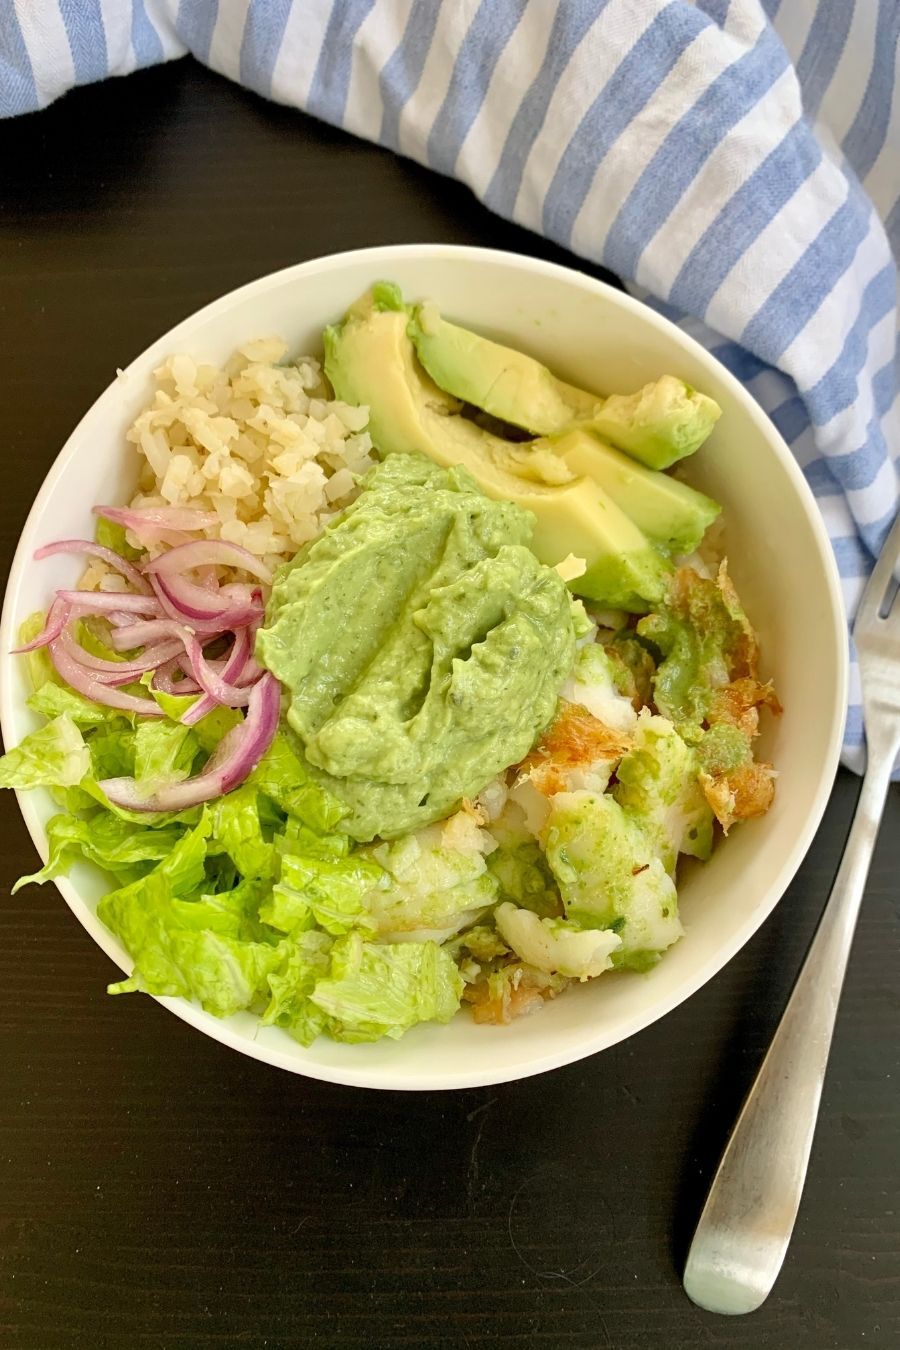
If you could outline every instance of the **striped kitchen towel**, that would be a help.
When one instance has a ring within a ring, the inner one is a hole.
[[[382,144],[469,185],[491,209],[607,267],[716,354],[756,395],[798,458],[827,522],[851,617],[867,572],[897,508],[900,423],[896,290],[900,229],[900,91],[897,86],[900,0],[376,0],[0,0],[0,115],[39,109],[70,87],[190,52],[234,81]],[[858,673],[854,661],[844,761],[859,770],[864,756]]]

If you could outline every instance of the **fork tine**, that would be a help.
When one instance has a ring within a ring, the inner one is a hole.
[[[861,598],[854,626],[854,631],[877,620],[880,605],[892,576],[897,574],[897,565],[900,560],[900,511],[898,513],[879,555],[872,573]]]

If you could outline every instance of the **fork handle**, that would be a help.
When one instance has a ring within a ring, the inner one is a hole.
[[[824,912],[779,1026],[731,1134],[694,1235],[684,1274],[684,1288],[693,1302],[710,1311],[733,1314],[751,1312],[765,1300],[778,1276],[790,1239],[802,1195],[837,1009],[860,905],[897,750],[897,739],[889,737],[871,755],[842,860]]]

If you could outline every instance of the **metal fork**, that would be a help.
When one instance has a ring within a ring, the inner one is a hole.
[[[866,772],[851,829],[837,876],[814,938],[774,1038],[730,1136],[694,1236],[684,1272],[684,1289],[696,1304],[711,1311],[728,1314],[747,1313],[759,1307],[771,1291],[785,1257],[801,1199],[842,985],[864,888],[900,740],[900,599],[896,599],[900,541],[900,518],[898,514],[864,593],[854,627],[861,673],[868,752]]]

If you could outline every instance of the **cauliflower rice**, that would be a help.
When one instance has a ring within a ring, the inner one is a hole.
[[[356,496],[356,479],[373,465],[372,442],[366,429],[369,411],[329,398],[318,361],[306,355],[285,363],[287,343],[273,336],[244,343],[222,369],[183,354],[171,356],[154,372],[157,388],[153,402],[137,418],[127,435],[143,457],[138,490],[130,505],[140,507],[168,505],[215,512],[220,522],[203,533],[241,545],[274,567],[292,557],[299,546],[317,536],[332,516]]]

